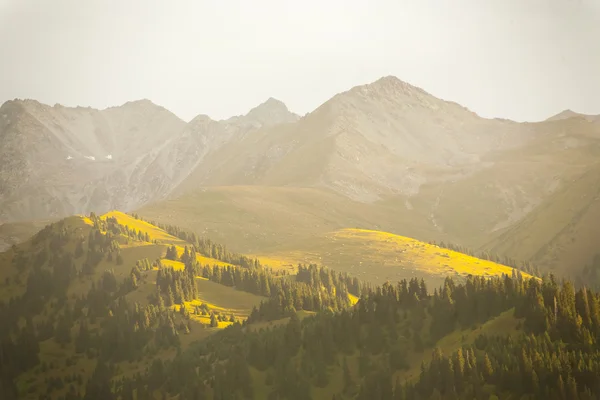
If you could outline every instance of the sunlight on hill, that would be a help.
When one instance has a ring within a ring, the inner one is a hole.
[[[169,234],[165,231],[147,222],[136,219],[129,215],[119,211],[111,211],[99,217],[102,219],[109,217],[115,218],[120,225],[128,226],[131,229],[136,229],[137,231],[141,231],[148,234],[151,241],[157,240],[160,244],[171,244],[184,246],[188,243],[176,237]]]
[[[93,221],[88,217],[83,215],[79,215],[79,216],[84,223],[90,226],[93,226]]]
[[[445,275],[457,273],[461,275],[469,275],[498,276],[504,274],[511,275],[513,268],[486,260],[480,259],[451,250],[419,241],[414,239],[385,232],[359,229],[345,229],[333,233],[329,236],[332,241],[359,241],[368,249],[374,252],[397,253],[395,260],[408,265],[414,268],[432,273]],[[524,277],[532,276],[523,272]]]
[[[230,266],[231,264],[212,258],[203,256],[197,253],[196,254],[196,259],[202,266],[207,265],[214,266],[212,265],[225,266]],[[177,256],[180,257],[184,253],[185,249],[185,245],[175,245],[177,252]]]
[[[490,277],[505,274],[511,276],[513,268],[446,249],[410,238],[386,232],[360,229],[342,229],[321,236],[317,236],[275,250],[259,258],[290,260],[289,265],[300,263],[314,263],[354,275],[363,280],[380,284],[387,280],[394,282],[402,279],[421,278],[425,279],[428,285],[439,286],[447,276],[458,277],[465,277],[470,274]],[[526,279],[532,276],[521,272]]]
[[[191,244],[170,234],[156,226],[144,221],[136,219],[129,215],[119,211],[112,211],[101,216],[102,220],[108,217],[116,218],[117,222],[121,225],[127,226],[131,229],[135,229],[144,233],[147,233],[151,241],[157,240],[160,245],[175,245],[179,258],[184,252],[185,246],[191,246]],[[229,266],[229,264],[219,260],[197,254],[196,259],[202,265],[208,265]],[[137,241],[132,241],[127,244],[121,244],[121,248],[144,246],[149,245],[149,242]],[[179,262],[168,263],[169,260],[163,260],[163,264],[171,266],[177,269],[183,269],[184,265]],[[84,216],[84,220],[88,220],[90,225],[92,224],[90,219]]]
[[[182,270],[185,268],[185,264],[180,261],[178,261],[167,259],[161,259],[161,262],[163,266],[167,267],[171,267],[175,270]]]

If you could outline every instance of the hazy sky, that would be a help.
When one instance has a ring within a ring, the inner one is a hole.
[[[455,101],[486,117],[500,117],[518,120],[541,120],[564,109],[593,114],[600,114],[600,0],[432,0],[294,1],[272,0],[157,1],[139,0],[0,0],[0,102],[15,98],[33,98],[45,103],[103,108],[146,97],[188,120],[201,113],[218,119],[241,114],[272,96],[285,102],[292,111],[302,114],[313,110],[336,93],[392,74],[443,99]]]

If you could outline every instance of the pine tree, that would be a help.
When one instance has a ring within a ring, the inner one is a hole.
[[[344,384],[343,391],[346,394],[351,394],[354,392],[356,384],[351,374],[348,366],[346,357],[344,357],[343,362],[343,380]]]

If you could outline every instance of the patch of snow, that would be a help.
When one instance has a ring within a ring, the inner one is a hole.
[[[112,160],[112,154],[111,156],[110,154],[106,156],[106,159],[111,160]]]
[[[85,158],[91,160],[91,161],[95,161],[95,157],[93,156],[84,156]]]
[[[68,155],[66,159],[66,160],[70,160],[74,158],[73,157],[69,155]]]

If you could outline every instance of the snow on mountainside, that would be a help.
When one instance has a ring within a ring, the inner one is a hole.
[[[235,134],[249,132],[279,121],[292,121],[298,118],[281,103],[271,99],[245,116],[218,122],[202,115],[187,124],[169,111],[146,100],[135,101],[103,110],[80,107],[48,106],[33,100],[15,100],[6,102],[0,109],[0,138],[2,145],[0,153],[0,222],[63,216],[79,213],[115,209],[132,210],[150,201],[164,198],[194,168],[204,155],[224,144]]]

